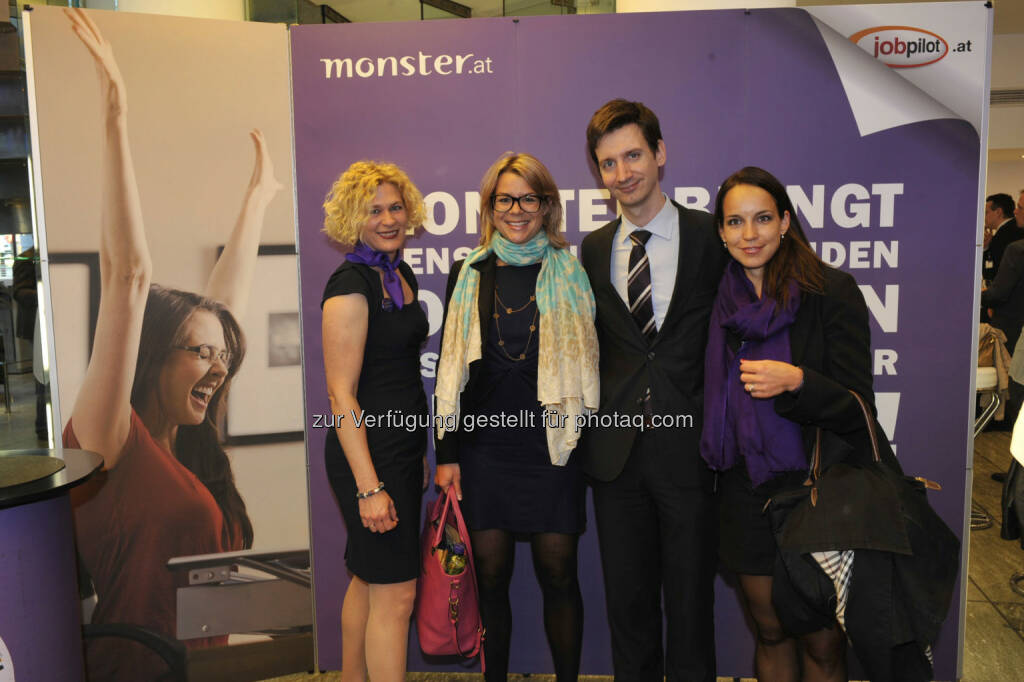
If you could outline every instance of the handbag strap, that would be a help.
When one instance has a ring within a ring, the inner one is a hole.
[[[447,516],[452,502],[453,496],[446,492],[444,496],[438,498],[437,503],[441,507],[440,512],[437,516],[438,522],[434,535],[431,546],[436,548],[440,545],[442,536],[445,528]],[[453,486],[448,486],[450,491],[453,489]]]
[[[865,420],[867,430],[870,438],[872,449],[873,460],[876,464],[881,462],[880,451],[875,428],[875,420],[862,396],[856,392],[848,389],[851,394],[855,399],[860,407]]]
[[[446,503],[446,508],[450,511],[454,513],[456,524],[460,537],[466,547],[468,562],[469,574],[470,578],[473,582],[474,590],[476,589],[476,581],[475,564],[468,529],[466,525],[455,493],[454,486],[449,486],[448,491],[448,499]]]
[[[473,584],[474,591],[477,592],[475,565],[468,529],[466,525],[455,493],[454,486],[449,486],[445,496],[444,505],[439,518],[438,528],[435,532],[433,546],[437,547],[440,543],[449,512],[453,513],[460,538],[466,547],[468,578]]]
[[[449,486],[444,498],[443,508],[438,518],[439,522],[434,534],[433,542],[432,546],[436,547],[440,544],[449,513],[453,513],[455,518],[455,526],[459,533],[460,538],[467,547],[467,556],[472,563],[472,554],[469,550],[470,546],[468,529],[466,525],[455,493],[454,486]]]
[[[473,594],[479,594],[476,577],[475,564],[469,533],[456,496],[454,486],[448,486],[444,507],[439,518],[439,531],[435,536],[434,547],[440,543],[440,532],[443,532],[449,512],[453,513],[460,538],[466,546],[467,566],[466,579],[472,582]],[[461,652],[458,640],[458,634],[455,624],[455,620],[450,617],[453,626],[452,633],[456,648],[463,657],[469,658],[479,654],[481,658],[481,670],[485,670],[485,665],[482,646],[483,632],[482,630],[473,650],[466,653]],[[455,588],[455,582],[450,587],[452,591],[449,596],[450,605]]]
[[[881,461],[880,453],[875,426],[875,421],[863,397],[855,391],[848,389],[860,408],[865,420],[866,428],[870,438],[873,461],[877,463]],[[822,430],[819,426],[816,430],[815,443],[811,464],[811,481],[817,481],[821,475],[821,456]]]

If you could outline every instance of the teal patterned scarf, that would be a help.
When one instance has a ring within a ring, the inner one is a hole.
[[[594,323],[595,305],[588,278],[577,260],[568,249],[553,248],[543,230],[525,244],[514,244],[495,232],[489,246],[476,247],[466,258],[450,300],[440,358],[437,367],[435,395],[439,439],[444,437],[444,416],[453,415],[456,429],[460,418],[460,396],[468,380],[469,364],[481,357],[481,337],[478,305],[480,274],[472,265],[487,258],[492,252],[508,265],[521,266],[542,262],[535,289],[539,316],[538,400],[547,411],[567,417],[548,420],[547,439],[552,464],[565,465],[579,437],[576,418],[597,410],[599,398],[598,346]]]

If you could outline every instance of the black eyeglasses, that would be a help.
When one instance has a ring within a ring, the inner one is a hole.
[[[518,204],[521,210],[526,213],[535,213],[539,211],[544,201],[545,197],[531,193],[519,197],[503,194],[492,195],[490,201],[492,209],[500,213],[505,213],[511,210],[514,204]]]
[[[230,366],[232,355],[227,349],[218,349],[217,347],[207,344],[201,344],[193,346],[174,346],[174,348],[190,352],[196,355],[202,360],[212,363],[215,358],[223,363],[225,367]]]

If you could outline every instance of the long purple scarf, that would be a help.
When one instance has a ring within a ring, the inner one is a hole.
[[[404,293],[401,280],[395,273],[401,260],[401,253],[396,253],[394,260],[390,259],[387,254],[375,250],[360,241],[346,257],[347,261],[363,264],[372,267],[380,267],[383,271],[384,288],[390,297],[395,308],[400,310],[404,304]]]
[[[804,469],[808,466],[799,425],[778,415],[774,409],[774,399],[754,399],[745,391],[740,378],[739,359],[791,361],[789,330],[799,306],[799,292],[796,283],[791,283],[790,306],[780,310],[773,297],[758,298],[751,283],[737,262],[731,260],[726,269],[712,310],[705,361],[705,404],[701,454],[712,470],[725,471],[735,466],[738,454],[743,456],[752,484],[757,487],[781,472]],[[737,335],[743,342],[737,352],[727,344],[727,331]]]

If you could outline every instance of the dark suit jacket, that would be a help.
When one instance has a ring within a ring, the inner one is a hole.
[[[993,283],[981,295],[982,308],[993,308],[991,324],[1004,332],[1007,337],[1007,348],[1012,353],[1024,324],[1024,239],[1009,243],[1004,253]]]
[[[992,281],[997,277],[1000,264],[1007,248],[1011,243],[1024,238],[1024,231],[1012,218],[1001,226],[993,237],[984,253],[983,263],[991,261],[992,267],[983,267],[983,278],[988,281]]]
[[[710,214],[685,208],[674,203],[679,213],[680,248],[676,281],[666,318],[652,342],[645,339],[613,285],[610,270],[611,243],[622,219],[612,221],[583,239],[580,258],[588,274],[597,307],[596,323],[600,350],[601,399],[599,415],[638,415],[642,413],[643,394],[648,385],[651,391],[654,415],[692,415],[692,424],[671,429],[670,441],[679,446],[674,468],[664,474],[684,486],[708,486],[712,476],[698,453],[702,423],[704,354],[709,316],[725,262],[725,253]],[[623,470],[639,428],[613,426],[588,428],[581,443],[584,472],[596,479],[610,482]]]
[[[477,304],[480,318],[481,356],[487,343],[493,306],[497,257],[492,253],[486,258],[470,266],[480,271],[479,291]],[[444,439],[437,439],[435,434],[435,448],[436,460],[438,464],[458,463],[458,446],[461,430],[445,433]],[[473,404],[479,388],[478,381],[481,359],[469,364],[469,378],[460,398],[461,405]],[[454,262],[447,281],[445,299],[445,324],[447,321],[448,305],[465,260]]]

